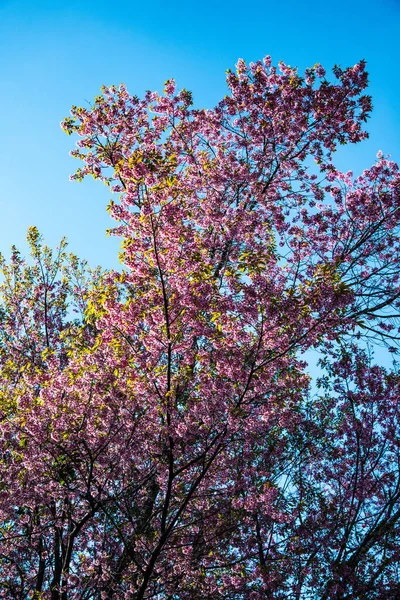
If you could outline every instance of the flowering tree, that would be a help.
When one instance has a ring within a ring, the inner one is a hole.
[[[1,505],[0,598],[61,600],[222,598],[227,600],[393,598],[400,592],[400,557],[397,539],[400,525],[399,376],[373,364],[366,349],[372,338],[395,348],[399,330],[400,178],[398,167],[380,153],[376,163],[358,178],[339,172],[333,161],[337,144],[356,143],[367,137],[362,128],[371,108],[364,62],[345,70],[334,67],[335,83],[329,83],[320,64],[306,71],[305,78],[283,63],[275,70],[269,58],[249,66],[239,60],[236,74],[228,71],[229,94],[212,110],[194,109],[190,93],[167,81],[163,95],[148,92],[143,100],[130,96],[124,86],[105,88],[91,108],[74,108],[62,127],[80,138],[72,154],[85,163],[72,179],[93,175],[120,196],[107,207],[117,226],[109,232],[121,237],[121,272],[92,272],[62,247],[54,257],[33,227],[29,233],[33,261],[25,263],[15,249],[10,264],[1,262],[4,278],[0,358],[2,451],[0,465]],[[323,357],[319,392],[312,394],[303,354],[313,348]]]

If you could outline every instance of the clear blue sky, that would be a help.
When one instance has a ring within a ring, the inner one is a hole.
[[[339,166],[357,172],[370,165],[379,149],[400,161],[400,90],[399,61],[400,0],[345,0],[327,1],[270,0],[176,2],[172,0],[142,2],[114,0],[90,2],[80,1],[0,1],[0,81],[1,133],[0,152],[1,192],[0,251],[7,254],[9,246],[14,243],[23,248],[26,229],[31,224],[38,226],[50,244],[54,246],[62,235],[68,236],[71,250],[88,259],[91,265],[114,266],[118,243],[105,237],[104,231],[110,224],[104,209],[109,197],[107,189],[92,181],[82,184],[68,182],[68,176],[78,164],[67,155],[74,141],[61,132],[59,123],[73,104],[80,105],[92,100],[102,84],[126,83],[131,93],[142,94],[145,89],[160,89],[167,78],[174,77],[180,87],[192,89],[196,105],[213,106],[225,92],[224,70],[233,66],[239,56],[252,61],[271,53],[274,61],[283,60],[302,69],[319,61],[329,70],[335,62],[347,67],[364,57],[368,62],[374,111],[368,127],[372,137],[364,144],[344,150]]]

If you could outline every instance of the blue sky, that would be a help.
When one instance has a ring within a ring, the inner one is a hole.
[[[12,1],[0,0],[0,86],[1,133],[0,152],[1,189],[0,251],[6,254],[12,242],[23,248],[27,226],[35,224],[52,246],[64,235],[68,237],[71,249],[93,265],[115,266],[118,242],[105,237],[105,229],[111,225],[105,211],[110,192],[94,181],[81,184],[69,182],[68,175],[79,165],[67,155],[74,142],[63,133],[58,125],[72,104],[81,105],[93,99],[102,84],[126,83],[130,92],[140,95],[147,89],[161,89],[166,78],[175,77],[179,86],[193,90],[196,105],[211,107],[226,93],[224,71],[234,66],[237,59],[255,60],[271,53],[274,62],[282,60],[301,69],[320,61],[328,70],[336,63],[348,67],[363,57],[368,61],[374,110],[368,125],[370,140],[358,146],[344,149],[339,159],[340,167],[358,172],[372,163],[379,148],[400,161],[400,92],[398,32],[400,28],[400,0],[348,0],[304,2],[289,0],[279,2],[255,1],[152,2],[120,1],[76,2]]]

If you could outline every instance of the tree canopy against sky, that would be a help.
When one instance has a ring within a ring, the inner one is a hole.
[[[362,0],[327,2],[288,0],[284,3],[253,0],[245,6],[237,0],[232,0],[227,11],[226,4],[203,0],[201,11],[195,3],[188,3],[183,11],[179,3],[155,1],[148,3],[116,0],[112,8],[107,0],[55,2],[48,0],[0,0],[0,79],[1,83],[0,110],[3,115],[0,161],[2,169],[0,251],[7,254],[12,243],[23,247],[26,229],[33,224],[37,225],[53,248],[62,236],[67,236],[73,250],[92,265],[117,266],[117,245],[113,239],[105,239],[104,230],[112,225],[102,208],[109,200],[108,192],[89,181],[80,186],[68,183],[68,174],[74,168],[68,155],[68,138],[57,132],[58,124],[72,104],[81,103],[86,106],[102,83],[109,85],[124,82],[131,91],[142,96],[146,90],[160,90],[164,81],[173,76],[179,85],[192,90],[197,107],[212,108],[227,91],[222,75],[241,55],[247,62],[271,53],[276,63],[280,60],[299,67],[301,71],[319,61],[329,70],[337,63],[343,65],[354,64],[362,58],[366,59],[370,76],[370,93],[373,97],[374,115],[368,126],[370,137],[365,143],[350,148],[340,147],[336,161],[343,171],[350,165],[356,175],[373,161],[378,149],[397,158],[400,151],[400,81],[395,75],[400,57],[397,41],[400,24],[400,7],[397,0]]]
[[[335,67],[331,83],[319,63],[302,75],[282,62],[275,68],[268,57],[248,66],[242,59],[227,77],[229,92],[212,111],[193,107],[191,94],[168,79],[163,94],[148,92],[143,99],[130,95],[125,86],[104,88],[91,107],[73,107],[62,128],[79,137],[74,156],[84,163],[72,178],[95,177],[118,195],[107,207],[116,225],[110,233],[121,239],[121,270],[91,271],[85,263],[66,253],[64,241],[54,255],[33,226],[28,233],[32,259],[27,263],[14,247],[10,263],[2,260],[2,323],[0,348],[1,430],[1,502],[0,598],[66,600],[223,598],[227,600],[393,598],[400,592],[399,555],[400,484],[399,457],[399,375],[372,362],[369,344],[381,342],[395,349],[399,336],[400,173],[396,164],[379,152],[375,164],[357,177],[334,166],[336,146],[362,142],[371,107],[364,61],[346,69]],[[303,354],[311,348],[321,354],[319,389],[312,393]]]

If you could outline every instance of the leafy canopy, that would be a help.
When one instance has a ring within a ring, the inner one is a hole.
[[[118,196],[107,207],[116,224],[110,233],[121,237],[121,271],[93,271],[67,251],[64,240],[55,255],[44,245],[36,228],[29,229],[30,263],[13,248],[11,262],[1,261],[0,406],[1,422],[0,487],[0,598],[50,600],[159,599],[389,599],[400,593],[399,520],[400,516],[399,373],[376,366],[369,355],[373,343],[387,344],[394,352],[399,338],[400,178],[397,165],[380,152],[374,165],[357,177],[337,170],[334,161],[337,145],[360,142],[368,136],[363,127],[371,109],[364,61],[344,70],[335,66],[331,83],[318,63],[300,77],[296,69],[266,59],[247,65],[240,59],[236,72],[227,72],[228,95],[212,110],[194,108],[191,94],[167,80],[163,94],[148,92],[142,100],[129,94],[125,86],[104,88],[90,108],[73,108],[62,129],[79,138],[73,154],[83,165],[71,178],[78,181],[89,175],[104,182]],[[321,355],[319,388],[313,392],[303,354],[312,349]]]

